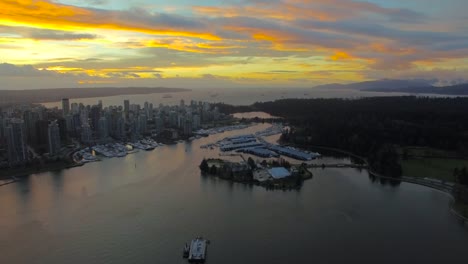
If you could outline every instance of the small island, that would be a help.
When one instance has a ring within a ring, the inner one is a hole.
[[[283,159],[269,161],[255,162],[250,156],[246,161],[236,162],[220,159],[203,159],[199,167],[203,176],[216,177],[235,182],[239,182],[247,184],[253,184],[263,186],[269,189],[281,189],[285,190],[300,189],[304,180],[313,178],[312,173],[307,169],[307,165],[304,163],[297,165],[293,165]]]

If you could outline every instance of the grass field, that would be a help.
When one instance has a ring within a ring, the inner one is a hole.
[[[399,155],[403,155],[404,150],[406,150],[408,155],[411,156],[416,157],[420,156],[437,158],[444,157],[458,157],[461,155],[460,154],[454,151],[449,151],[438,149],[426,147],[414,147],[408,146],[410,147],[403,147],[398,149]]]
[[[431,178],[454,182],[453,172],[454,168],[461,168],[465,166],[468,168],[468,160],[456,159],[429,158],[428,158],[418,158],[414,159],[402,160],[403,175],[412,177]]]

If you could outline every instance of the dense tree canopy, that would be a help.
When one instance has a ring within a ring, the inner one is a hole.
[[[362,156],[368,157],[378,171],[389,173],[393,175],[402,174],[394,146],[423,146],[455,151],[468,156],[468,98],[437,98],[405,96],[402,97],[378,97],[355,99],[287,99],[270,102],[256,103],[250,107],[249,111],[263,111],[275,116],[282,116],[291,124],[292,128],[289,133],[283,135],[282,140],[297,144],[309,144],[333,147],[347,150]],[[221,107],[219,108],[232,112],[236,111],[235,107]],[[236,110],[245,111],[247,111],[245,106]]]

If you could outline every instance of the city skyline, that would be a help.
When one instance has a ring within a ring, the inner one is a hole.
[[[134,1],[74,0],[41,1],[21,0],[8,0],[0,2],[0,49],[2,56],[0,71],[1,89],[27,89],[64,87],[125,86],[159,86],[189,88],[206,87],[305,87],[335,82],[345,83],[386,78],[401,79],[430,78],[437,85],[465,82],[463,74],[467,70],[468,50],[468,18],[464,12],[468,4],[462,0],[392,1],[373,0],[368,2],[348,0],[288,0],[262,1],[258,0],[228,1],[199,1],[195,3],[182,0],[167,2],[155,0]]]
[[[124,99],[121,104],[103,106],[102,100],[96,100],[96,104],[70,103],[69,98],[62,98],[61,103],[61,108],[54,107],[50,108],[40,105],[30,105],[14,106],[6,108],[0,113],[0,168],[15,167],[27,165],[36,158],[43,158],[48,161],[60,159],[69,160],[70,152],[69,145],[93,146],[118,142],[133,142],[136,148],[148,150],[154,149],[156,142],[149,139],[154,138],[168,142],[172,142],[179,139],[193,139],[199,131],[203,131],[202,126],[210,122],[217,122],[226,116],[219,113],[218,107],[206,102],[191,100],[187,105],[183,99],[176,105],[155,105],[147,101],[143,104],[133,103],[128,99]],[[8,152],[2,158],[1,149]]]

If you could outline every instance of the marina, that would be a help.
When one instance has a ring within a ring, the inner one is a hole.
[[[113,143],[101,144],[90,147],[85,148],[75,152],[72,156],[75,163],[85,163],[99,161],[101,160],[96,156],[98,155],[102,156],[106,158],[125,157],[127,155],[136,153],[141,150],[149,151],[153,150],[157,147],[164,146],[164,143],[159,143],[154,140],[150,138],[146,138],[135,142],[123,143]]]
[[[218,147],[223,152],[228,152],[232,151],[249,154],[264,158],[277,158],[281,155],[298,160],[306,161],[310,161],[321,156],[319,153],[306,151],[291,147],[270,143],[265,140],[266,137],[282,133],[284,127],[280,124],[274,124],[263,130],[250,134],[245,134],[223,138],[223,139],[213,143],[202,145],[201,148],[208,148],[212,149]]]

